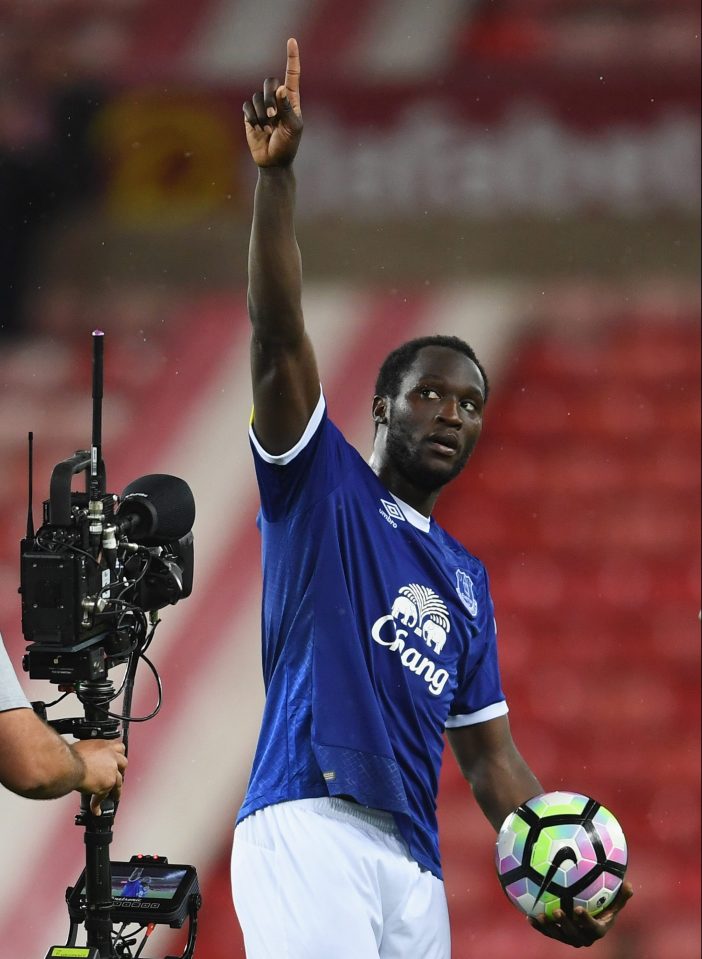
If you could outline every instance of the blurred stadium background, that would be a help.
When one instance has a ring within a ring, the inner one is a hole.
[[[204,893],[197,956],[207,959],[244,956],[229,893],[228,860],[234,815],[243,794],[260,713],[256,495],[246,436],[249,407],[245,265],[253,181],[241,127],[241,104],[267,75],[283,69],[286,36],[301,41],[306,132],[299,160],[299,233],[305,264],[305,303],[333,416],[363,451],[370,445],[369,402],[378,362],[397,341],[426,332],[454,332],[472,341],[495,383],[482,442],[466,475],[447,489],[438,513],[490,569],[514,736],[547,788],[570,788],[594,795],[619,816],[629,839],[634,898],[611,936],[595,947],[599,959],[696,959],[700,953],[699,786],[699,254],[699,8],[690,0],[192,0],[3,0],[0,9],[0,627],[18,671],[23,651],[18,598],[18,545],[26,525],[26,434],[36,434],[35,505],[47,495],[51,468],[90,440],[90,330],[107,332],[103,443],[110,491],[147,472],[172,472],[187,479],[196,495],[196,586],[191,598],[165,611],[152,651],[166,688],[160,716],[132,730],[129,773],[111,850],[115,860],[142,851],[197,865]],[[0,952],[29,958],[66,939],[65,890],[85,862],[81,833],[73,824],[76,798],[31,804],[1,792]],[[492,870],[492,835],[448,756],[442,785],[440,816],[456,958],[547,959],[565,950],[531,932],[503,897]],[[146,952],[155,957],[182,948],[182,934],[160,931]],[[136,709],[147,712],[154,700],[153,682],[140,676]],[[22,676],[31,699],[50,699],[54,689]]]

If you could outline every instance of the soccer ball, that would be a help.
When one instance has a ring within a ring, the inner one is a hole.
[[[584,795],[561,791],[542,794],[528,800],[507,817],[498,834],[495,855],[498,877],[507,897],[523,912],[530,916],[545,914],[548,919],[560,908],[570,917],[576,907],[584,907],[591,915],[597,915],[611,903],[621,886],[627,865],[627,846],[623,830],[614,815],[596,801]]]

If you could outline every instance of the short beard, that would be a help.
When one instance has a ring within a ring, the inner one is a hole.
[[[433,493],[442,488],[458,476],[466,464],[473,449],[468,449],[460,460],[454,462],[449,472],[440,474],[420,462],[415,448],[408,442],[402,433],[389,428],[386,437],[386,450],[389,458],[399,473],[412,485],[428,493]]]

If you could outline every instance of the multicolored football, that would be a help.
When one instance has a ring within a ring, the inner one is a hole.
[[[546,915],[550,919],[555,910],[562,910],[571,917],[576,907],[584,907],[591,915],[597,915],[611,903],[620,889],[627,865],[627,844],[622,828],[612,813],[593,799],[581,794],[560,791],[541,794],[528,800],[507,817],[498,834],[495,855],[498,877],[507,896],[519,910],[530,916]]]

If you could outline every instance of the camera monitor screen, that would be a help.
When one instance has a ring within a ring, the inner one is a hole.
[[[155,900],[172,900],[176,894],[183,879],[186,875],[186,869],[178,866],[171,868],[160,866],[156,867],[152,865],[137,865],[130,863],[112,863],[112,895],[114,899],[135,898]]]
[[[111,893],[112,897],[111,918],[116,921],[130,922],[134,921],[166,923],[179,928],[194,908],[199,908],[199,883],[194,866],[182,864],[169,864],[166,860],[137,856],[128,861],[114,861],[110,862],[111,874]],[[69,912],[74,920],[83,921],[87,904],[85,884],[85,870],[70,892],[68,899]]]

